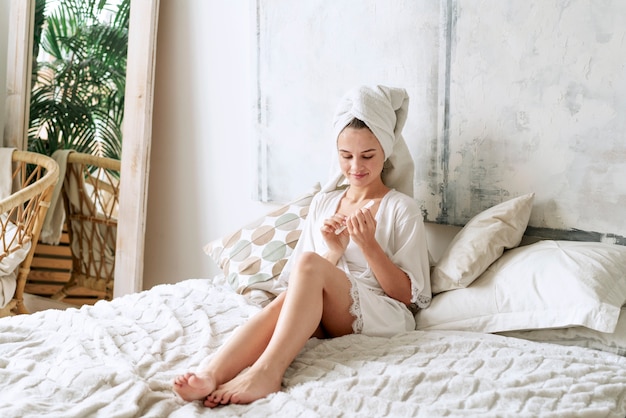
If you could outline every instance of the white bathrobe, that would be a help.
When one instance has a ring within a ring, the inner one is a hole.
[[[391,189],[381,201],[376,216],[376,239],[392,261],[407,274],[411,282],[412,296],[410,301],[420,308],[428,307],[431,299],[429,268],[426,237],[421,210],[414,200],[402,193]],[[353,326],[353,332],[377,336],[390,336],[401,332],[415,329],[415,320],[411,311],[401,302],[386,295],[367,264],[358,246],[352,240],[337,266],[345,272],[351,283],[351,294],[353,301],[350,312],[356,317]],[[299,241],[281,275],[279,280],[287,286],[289,275],[294,263],[303,252],[311,251],[321,254],[327,253],[328,248],[320,231],[324,221],[335,213],[345,191],[338,190],[330,192],[319,192],[312,201],[306,223]]]

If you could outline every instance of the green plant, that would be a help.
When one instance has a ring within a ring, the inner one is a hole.
[[[71,149],[96,155],[119,159],[121,154],[122,134],[122,124],[124,113],[124,96],[130,0],[37,0],[32,84],[29,126],[29,150],[49,155],[60,149]]]

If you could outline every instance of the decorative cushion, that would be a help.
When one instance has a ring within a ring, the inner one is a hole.
[[[204,247],[204,251],[215,261],[224,273],[226,280],[235,291],[248,297],[251,302],[263,305],[284,290],[283,286],[279,284],[277,279],[297,243],[313,197],[321,189],[318,183],[310,192],[260,218],[246,226],[224,237],[215,240],[209,243]]]
[[[417,329],[425,330],[432,329],[465,330],[491,333],[508,331],[582,326],[602,332],[614,332],[622,308],[626,300],[626,247],[595,242],[553,241],[541,241],[508,251],[494,263],[469,287],[439,294],[434,297],[429,308],[419,311],[416,316]]]
[[[505,249],[517,247],[520,243],[528,223],[534,198],[534,192],[504,202],[488,209],[474,216],[453,239],[440,259],[435,265],[431,272],[431,287],[433,294],[455,289],[465,288],[469,285],[486,270],[488,266],[500,257]]]

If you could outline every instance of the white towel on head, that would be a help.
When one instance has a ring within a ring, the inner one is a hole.
[[[348,92],[340,101],[335,114],[333,131],[335,143],[340,133],[351,120],[356,118],[364,122],[376,137],[382,146],[386,159],[382,177],[385,185],[413,197],[414,164],[411,154],[402,135],[402,131],[407,118],[409,97],[405,89],[378,85],[376,86],[362,86]],[[345,184],[345,178],[339,169],[338,160],[335,149],[330,180],[321,191],[330,191],[339,188]]]

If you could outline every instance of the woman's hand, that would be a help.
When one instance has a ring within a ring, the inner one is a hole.
[[[336,232],[345,225],[346,218],[344,215],[337,213],[332,217],[325,220],[321,229],[322,235],[329,249],[329,253],[325,257],[335,264],[344,253],[350,239],[347,229],[345,229],[338,234]]]
[[[362,249],[366,246],[376,243],[375,238],[375,234],[377,223],[370,209],[368,208],[361,208],[352,215],[347,218],[345,222],[351,239]]]

